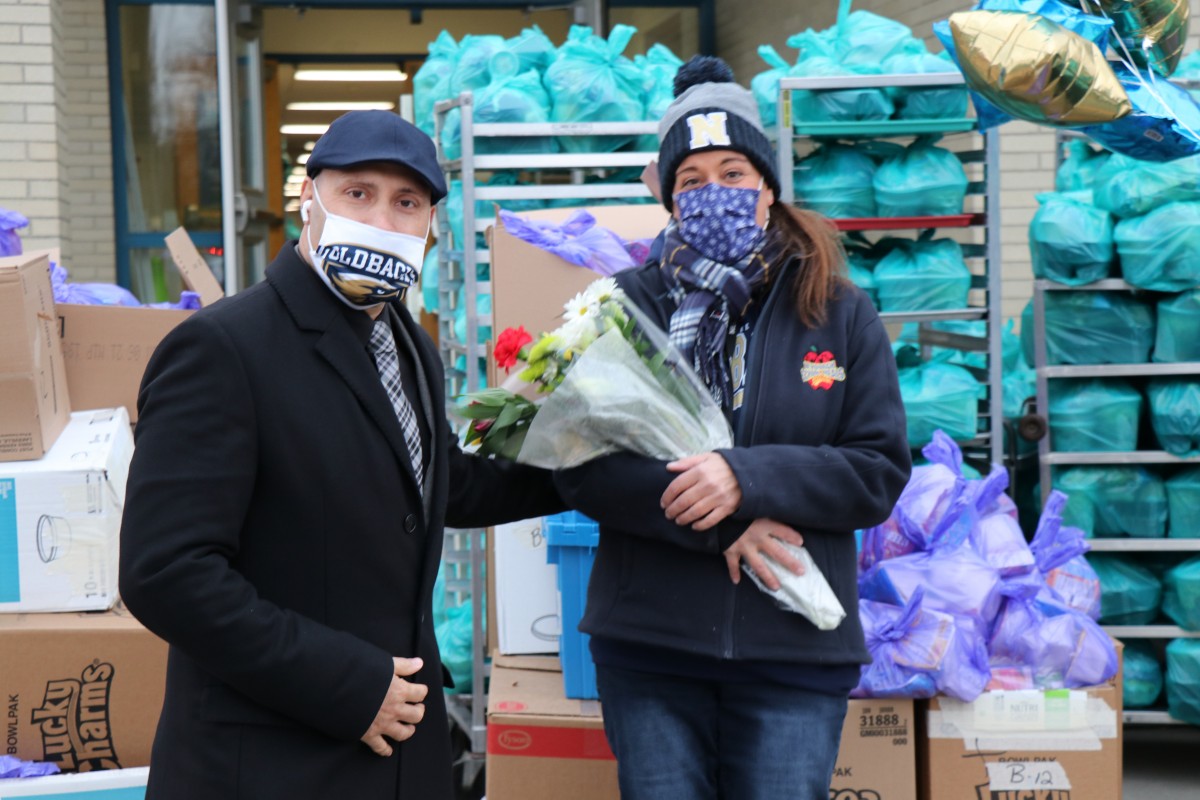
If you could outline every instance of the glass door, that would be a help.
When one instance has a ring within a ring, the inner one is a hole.
[[[225,293],[231,294],[262,279],[269,256],[267,249],[270,227],[282,222],[270,209],[267,201],[263,114],[263,71],[260,36],[261,20],[260,13],[245,0],[216,0],[217,91],[220,125],[222,189],[222,236],[225,252]]]

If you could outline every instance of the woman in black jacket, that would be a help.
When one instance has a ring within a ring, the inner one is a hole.
[[[626,454],[610,455],[557,474],[558,490],[571,505],[600,522],[601,535],[581,630],[590,634],[608,739],[616,755],[624,800],[688,800],[695,798],[826,800],[849,695],[868,656],[858,618],[854,531],[886,520],[909,475],[911,463],[894,361],[885,330],[867,297],[844,278],[844,258],[829,222],[780,203],[773,151],[759,124],[755,102],[721,60],[699,56],[680,69],[675,84],[676,99],[659,125],[662,202],[672,213],[659,261],[616,276],[629,298],[667,332],[725,410],[735,433],[734,447],[668,463]],[[836,629],[822,632],[800,615],[780,609],[741,572],[748,565],[773,589],[779,584],[762,555],[798,573],[800,567],[779,542],[804,544],[848,614]]]

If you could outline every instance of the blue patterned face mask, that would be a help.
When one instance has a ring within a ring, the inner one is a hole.
[[[678,211],[678,226],[681,238],[704,257],[723,264],[735,264],[751,252],[764,234],[764,228],[757,225],[756,214],[762,186],[762,180],[758,189],[728,187],[714,182],[698,188],[678,193],[673,196],[674,204]]]

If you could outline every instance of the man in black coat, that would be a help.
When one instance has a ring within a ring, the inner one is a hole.
[[[149,362],[138,401],[137,445],[128,485],[121,543],[120,593],[135,616],[170,644],[165,699],[152,755],[149,800],[379,799],[435,800],[452,796],[449,734],[430,604],[445,526],[475,527],[551,513],[563,508],[547,472],[462,454],[444,416],[443,370],[437,351],[400,301],[417,279],[434,205],[446,192],[430,138],[389,112],[352,112],[336,121],[312,151],[302,195],[304,226],[299,242],[289,242],[268,269],[266,281],[193,315],[166,338]]]

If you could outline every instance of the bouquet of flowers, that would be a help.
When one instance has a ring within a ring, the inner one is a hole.
[[[535,340],[524,328],[506,329],[497,339],[493,354],[499,366],[509,371],[521,361],[525,364],[515,381],[548,396],[536,403],[506,385],[466,395],[458,409],[470,422],[464,442],[479,445],[479,452],[549,469],[571,468],[608,453],[622,451],[669,461],[732,446],[732,433],[724,414],[698,375],[670,342],[668,336],[630,302],[612,278],[599,279],[565,305],[565,324]],[[804,574],[796,577],[764,553],[763,558],[788,585],[786,592],[770,593],[751,571],[751,577],[786,610],[801,614],[824,630],[836,627],[845,613],[817,566],[803,552]]]
[[[630,303],[613,279],[599,279],[565,305],[565,324],[536,340],[522,328],[505,330],[498,338],[493,352],[499,366],[509,371],[519,361],[526,365],[516,379],[548,396],[538,404],[504,386],[469,394],[459,412],[471,421],[465,443],[478,443],[481,454],[506,456],[520,462],[551,469],[568,468],[619,450],[669,460],[733,445],[729,423],[697,375],[669,342],[667,336]]]

